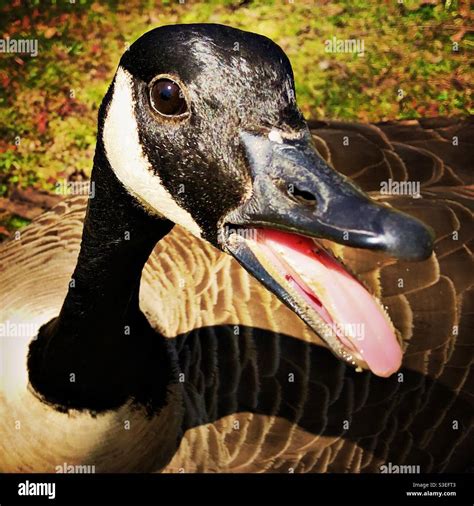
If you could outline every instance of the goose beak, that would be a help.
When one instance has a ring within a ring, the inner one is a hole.
[[[412,217],[374,201],[346,177],[335,171],[318,153],[312,140],[310,132],[306,130],[300,136],[289,138],[275,131],[265,135],[241,132],[241,140],[245,150],[253,185],[251,197],[226,216],[220,239],[223,248],[231,254],[255,277],[299,315],[328,345],[335,354],[354,365],[371,369],[376,375],[389,376],[401,366],[402,353],[396,331],[382,305],[342,264],[312,239],[328,239],[346,246],[384,251],[394,257],[406,260],[424,260],[432,254],[433,234],[423,223]]]
[[[405,260],[423,260],[431,255],[433,244],[433,234],[423,223],[412,217],[374,201],[346,177],[334,170],[317,152],[310,133],[306,130],[300,139],[284,139],[281,135],[274,137],[257,135],[244,132],[241,137],[248,159],[253,180],[253,196],[236,213],[234,224],[270,227],[311,237],[328,239],[346,246],[384,251],[394,257]]]

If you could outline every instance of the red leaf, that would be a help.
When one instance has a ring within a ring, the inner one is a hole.
[[[37,128],[38,126],[38,131],[40,134],[44,134],[46,132],[48,123],[48,113],[45,111],[41,111],[41,112],[37,114],[36,118]]]
[[[31,26],[31,22],[29,18],[25,15],[22,20],[22,28],[26,30],[28,30]]]

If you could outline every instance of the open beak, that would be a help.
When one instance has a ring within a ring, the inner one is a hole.
[[[433,234],[423,223],[416,219],[373,200],[352,182],[329,166],[316,150],[310,133],[307,129],[298,137],[287,138],[274,131],[268,135],[243,132],[241,138],[246,154],[252,178],[252,195],[224,218],[220,241],[224,250],[236,258],[239,263],[302,318],[327,344],[336,355],[355,366],[371,369],[378,376],[389,376],[401,366],[402,352],[393,324],[380,302],[331,254],[312,238],[326,239],[351,247],[381,250],[397,258],[407,260],[424,260],[432,254]]]

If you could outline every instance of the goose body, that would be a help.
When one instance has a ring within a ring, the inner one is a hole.
[[[81,405],[84,393],[73,390],[79,404],[61,404],[58,397],[46,398],[31,383],[31,351],[37,331],[61,313],[78,262],[87,198],[70,197],[42,216],[0,250],[0,319],[16,331],[1,339],[2,377],[0,396],[0,470],[6,472],[54,472],[59,465],[95,465],[96,472],[218,472],[379,472],[384,463],[419,465],[423,471],[464,471],[469,467],[472,444],[472,408],[469,382],[472,359],[472,296],[472,257],[469,245],[472,238],[472,122],[434,120],[367,125],[332,122],[310,122],[311,133],[321,156],[378,198],[383,181],[421,181],[421,199],[403,195],[384,198],[390,205],[422,220],[436,231],[434,254],[420,263],[411,263],[382,253],[332,243],[327,244],[383,303],[403,341],[404,353],[402,368],[388,378],[380,378],[367,371],[359,372],[330,353],[324,343],[295,313],[229,256],[200,238],[203,223],[184,210],[162,188],[161,195],[179,225],[161,238],[144,265],[139,292],[139,306],[154,334],[141,340],[140,381],[133,379],[127,391],[119,381],[109,391],[118,392],[117,406],[101,405],[105,397],[91,395],[94,405]],[[91,359],[90,368],[102,364],[102,375],[114,374],[113,352]],[[137,187],[128,174],[118,172],[128,184]],[[458,149],[452,149],[452,136],[459,136]],[[74,381],[81,382],[81,375],[71,369]],[[85,350],[82,359],[90,358],[90,350]],[[350,145],[340,149],[348,137]]]

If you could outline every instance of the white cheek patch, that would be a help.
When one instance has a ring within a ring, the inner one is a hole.
[[[188,211],[179,206],[170,193],[164,186],[158,175],[154,174],[150,163],[143,151],[139,140],[138,127],[134,111],[134,101],[131,75],[124,69],[119,67],[115,77],[113,94],[106,117],[103,130],[103,138],[106,154],[112,169],[127,191],[132,195],[152,214],[158,214],[185,228],[197,237],[201,237],[201,230]]]
[[[273,142],[281,144],[286,140],[290,140],[301,139],[305,136],[305,130],[295,131],[281,131],[274,128],[268,133],[268,139]]]
[[[268,133],[268,137],[270,141],[275,142],[279,144],[282,144],[283,142],[282,136],[278,130],[273,129]]]

